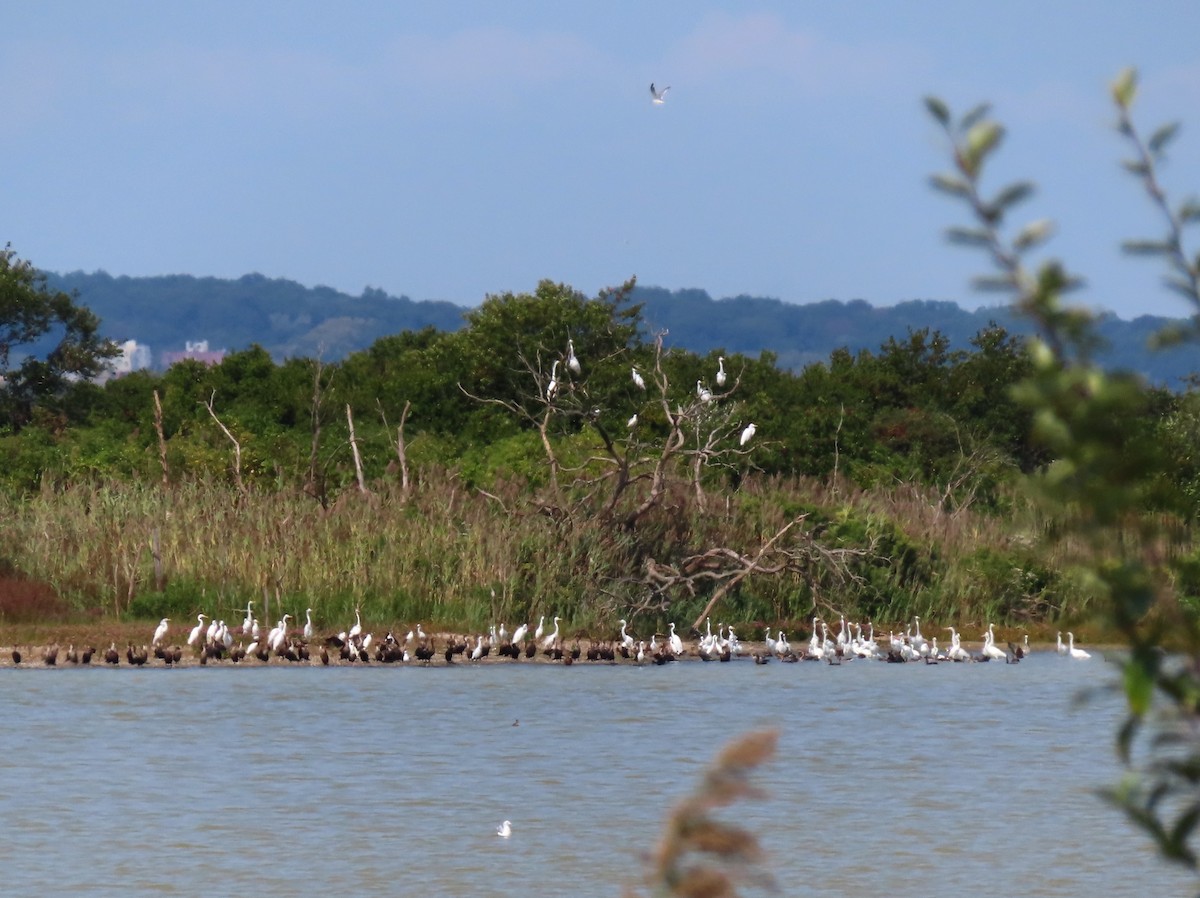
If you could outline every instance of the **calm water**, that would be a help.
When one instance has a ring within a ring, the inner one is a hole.
[[[639,855],[656,840],[666,809],[691,788],[716,751],[734,736],[768,724],[781,730],[780,752],[761,772],[770,798],[735,811],[761,837],[783,895],[920,896],[980,891],[1052,896],[1184,894],[1194,883],[1155,860],[1146,840],[1091,793],[1117,776],[1111,741],[1120,707],[1115,697],[1076,707],[1073,696],[1115,674],[1103,661],[1073,662],[1048,653],[1015,665],[770,664],[681,664],[664,667],[513,665],[424,669],[395,667],[4,670],[0,676],[7,715],[0,736],[0,787],[7,824],[0,848],[0,892],[7,895],[84,891],[93,894],[360,894],[415,890],[447,895],[530,889],[541,895],[616,896],[638,876]],[[514,822],[511,840],[494,835],[505,817]]]

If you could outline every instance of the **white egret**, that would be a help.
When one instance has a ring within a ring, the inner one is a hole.
[[[739,444],[742,446],[746,445],[753,437],[756,431],[756,425],[753,423],[749,423],[743,430],[739,439]]]
[[[512,644],[520,644],[524,639],[528,631],[528,624],[522,623],[513,634],[512,639]]]
[[[215,644],[219,630],[219,621],[215,619],[211,620],[206,632],[206,641],[210,644]]]
[[[627,428],[632,429],[637,425],[638,421],[638,416],[636,413],[628,419],[627,424]]]
[[[483,654],[483,645],[484,637],[481,635],[477,635],[477,646],[471,651],[470,660],[475,661],[480,660]]]
[[[545,617],[544,615],[539,618],[539,622],[534,633],[534,639],[539,641],[542,637],[544,632],[544,623]]]
[[[575,353],[573,346],[573,341],[569,338],[568,345],[567,366],[575,375],[581,375],[581,365]]]
[[[630,635],[626,632],[627,622],[623,619],[619,620],[621,640],[623,645],[628,649],[632,649],[635,641],[632,635]]]
[[[201,638],[205,628],[204,622],[207,616],[201,613],[198,616],[199,623],[192,630],[187,641],[189,646],[194,646]]]
[[[160,622],[155,631],[152,641],[152,645],[156,647],[160,645],[165,638],[169,628],[169,618],[163,618]]]
[[[244,634],[245,633],[249,632],[253,624],[254,620],[252,612],[253,601],[248,601],[242,628]]]
[[[556,615],[553,619],[554,625],[554,630],[548,635],[543,640],[542,644],[543,648],[548,648],[552,647],[558,638],[559,634],[559,624],[560,618]]]
[[[661,89],[656,89],[654,82],[650,83],[650,91],[652,102],[657,105],[662,105],[665,101],[665,94],[671,89],[669,84]]]
[[[718,356],[718,371],[715,378],[715,382],[719,387],[723,387],[727,381],[727,376],[723,366],[724,357]]]
[[[497,835],[506,839],[510,837],[512,833],[511,821],[505,819],[497,830]]]
[[[701,401],[706,403],[711,402],[713,398],[712,394],[707,387],[704,386],[701,380],[697,380],[696,387],[696,392],[697,396]]]
[[[675,623],[670,621],[669,626],[670,633],[668,638],[672,653],[677,656],[683,654],[683,647],[681,638],[675,632]]]
[[[546,401],[552,400],[558,389],[556,373],[558,362],[556,358],[553,363],[549,382],[546,387]]]
[[[360,609],[356,606],[356,624],[350,628],[348,635],[350,639],[352,639],[358,636],[362,633],[362,627],[361,622]]]
[[[306,623],[303,630],[304,639],[308,640],[312,638],[314,633],[313,622],[312,624],[311,615],[312,609],[308,608],[306,611]]]
[[[636,367],[632,367],[631,371],[632,375],[632,379],[636,387],[642,390],[646,389],[645,381],[642,376],[638,371]]]
[[[1069,632],[1068,637],[1069,641],[1067,654],[1072,658],[1080,660],[1084,660],[1090,658],[1091,654],[1083,649],[1075,646],[1074,641],[1073,633]]]

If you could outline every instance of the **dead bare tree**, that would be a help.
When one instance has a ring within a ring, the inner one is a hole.
[[[156,388],[153,392],[155,411],[154,424],[158,442],[160,466],[162,473],[162,484],[165,489],[169,484],[169,471],[166,441],[164,432],[162,407],[158,391]]]
[[[352,452],[356,476],[356,482],[359,492],[364,494],[368,492],[365,480],[362,460],[354,428],[351,406],[347,402],[346,412],[349,434],[349,441]]]
[[[215,413],[214,407],[215,397],[215,389],[208,400],[204,404],[214,421],[234,446],[234,465],[233,470],[236,487],[240,493],[245,494],[246,490],[241,473],[241,444]]]
[[[411,402],[406,400],[397,429],[397,436],[395,445],[401,477],[401,487],[404,494],[408,494],[410,487],[409,471],[406,453],[406,445],[404,435],[404,428],[411,406]],[[381,402],[377,397],[376,401],[383,421],[385,432],[390,428]]]

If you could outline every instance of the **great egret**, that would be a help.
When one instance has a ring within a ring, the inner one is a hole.
[[[512,833],[511,821],[505,819],[497,830],[497,835],[506,839],[510,837]]]
[[[638,421],[638,416],[636,413],[628,419],[627,424],[627,428],[632,429],[637,425]]]
[[[703,402],[707,403],[712,401],[713,397],[711,392],[703,384],[701,380],[698,380],[696,384],[696,393],[698,398]]]
[[[358,636],[362,633],[361,617],[359,608],[356,607],[356,624],[349,629],[348,637],[352,639]]]
[[[560,618],[556,615],[553,619],[554,625],[554,630],[543,639],[542,644],[543,648],[548,648],[552,647],[558,638],[559,634],[559,624]]]
[[[646,390],[645,382],[642,376],[638,371],[636,367],[631,368],[632,375],[632,379],[636,387],[642,390]]]
[[[152,641],[152,645],[156,647],[160,645],[164,639],[169,629],[169,618],[163,618],[160,622],[155,631]]]
[[[1069,632],[1068,635],[1069,642],[1068,647],[1068,653],[1071,658],[1082,660],[1090,658],[1091,654],[1083,649],[1075,646],[1074,641],[1073,633]]]
[[[746,445],[756,432],[756,426],[754,423],[750,423],[743,430],[740,436],[739,443],[742,446]]]
[[[567,366],[575,375],[581,375],[581,365],[575,353],[573,346],[573,341],[569,338],[568,345]]]
[[[523,622],[512,635],[512,642],[514,645],[519,644],[523,641],[528,631],[528,626]]]
[[[207,616],[201,613],[197,615],[199,623],[192,630],[187,641],[189,646],[194,646],[201,638],[205,628],[204,622]]]
[[[634,637],[626,632],[627,624],[626,620],[620,618],[619,622],[621,639],[622,643],[626,648],[631,649],[633,648],[635,642]]]
[[[303,630],[304,639],[308,640],[312,638],[314,631],[311,616],[312,609],[308,608],[306,611],[306,623]]]
[[[683,654],[683,647],[681,638],[675,634],[675,623],[670,621],[669,625],[670,633],[668,639],[672,653],[677,656]]]
[[[243,633],[248,633],[253,625],[254,619],[252,612],[253,601],[248,601],[242,629],[243,629]]]
[[[671,89],[669,85],[661,89],[656,89],[655,84],[651,82],[650,87],[650,92],[653,104],[662,105],[665,101],[665,94]]]
[[[547,401],[552,400],[557,391],[558,387],[556,372],[558,361],[556,358],[553,363],[550,379],[546,387],[546,397]]]
[[[715,378],[715,382],[719,387],[723,387],[725,385],[727,377],[723,365],[724,358],[719,356],[718,359],[718,371]]]

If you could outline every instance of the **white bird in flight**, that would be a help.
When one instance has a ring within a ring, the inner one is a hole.
[[[653,104],[661,105],[664,103],[666,94],[670,89],[669,85],[661,89],[656,89],[654,83],[650,83],[650,90],[651,96]]]
[[[743,446],[753,437],[756,431],[756,426],[754,423],[750,423],[743,430],[741,434],[739,444]]]

